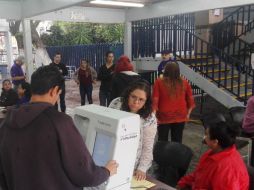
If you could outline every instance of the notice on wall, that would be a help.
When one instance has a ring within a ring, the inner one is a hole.
[[[254,53],[252,53],[251,56],[251,64],[253,70],[254,68]]]
[[[220,9],[214,9],[214,16],[220,16]]]

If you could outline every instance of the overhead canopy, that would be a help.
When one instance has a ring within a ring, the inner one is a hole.
[[[34,20],[55,20],[83,22],[106,23],[125,23],[124,53],[129,56],[131,56],[131,21],[157,17],[187,13],[213,9],[238,6],[250,4],[254,4],[254,0],[110,0],[113,1],[121,1],[137,3],[143,3],[145,6],[141,8],[121,7],[96,5],[89,2],[92,0],[0,0],[0,19],[5,19],[22,20],[26,62],[28,67],[27,76],[30,76],[33,71],[32,46],[30,22],[29,19]],[[11,60],[11,47],[8,56]],[[7,61],[10,63],[13,61]]]
[[[30,19],[30,18],[42,20],[67,20],[93,22],[91,21],[99,22],[114,22],[116,23],[126,21],[130,21],[163,16],[193,12],[211,9],[245,5],[248,4],[254,4],[254,0],[191,0],[185,1],[187,0],[122,0],[120,1],[144,3],[142,4],[146,5],[142,8],[129,8],[97,5],[89,3],[91,0],[0,0],[0,18],[13,19]],[[113,0],[117,2],[121,0]]]

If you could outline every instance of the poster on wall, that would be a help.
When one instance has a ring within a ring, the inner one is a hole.
[[[220,9],[214,9],[214,16],[220,16]]]
[[[254,53],[252,53],[251,56],[251,64],[253,70],[254,68]]]

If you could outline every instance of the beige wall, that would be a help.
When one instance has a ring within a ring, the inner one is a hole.
[[[223,21],[223,9],[216,9],[212,10],[209,10],[209,24],[213,24],[221,21],[222,19]],[[219,12],[219,15],[214,15],[217,14],[218,14]]]
[[[223,9],[216,9],[218,10],[213,9],[215,10],[211,10],[196,12],[195,15],[195,25],[198,26],[208,25],[216,23],[221,21],[222,19],[223,21]]]
[[[209,42],[209,38],[211,27],[214,23],[221,22],[219,21],[223,20],[223,9],[218,9],[220,10],[211,10],[196,12],[195,15],[195,22],[196,32],[195,34],[202,39],[208,42]],[[200,41],[198,41],[197,48],[198,53],[202,52],[201,51],[201,46]],[[206,48],[208,47],[203,47],[203,53],[204,53],[210,50]]]

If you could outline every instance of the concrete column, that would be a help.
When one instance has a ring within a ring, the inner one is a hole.
[[[5,42],[6,46],[7,58],[7,63],[8,67],[7,68],[7,72],[10,73],[10,69],[13,63],[13,57],[12,42],[11,33],[9,32],[5,32]]]
[[[124,38],[124,54],[128,56],[131,60],[132,54],[132,42],[131,33],[132,35],[131,28],[131,22],[125,22]]]
[[[27,81],[29,81],[30,83],[32,72],[33,74],[34,69],[33,62],[32,45],[31,28],[30,24],[30,20],[26,19],[24,19],[22,20],[23,36],[24,47],[25,59],[26,73]]]

